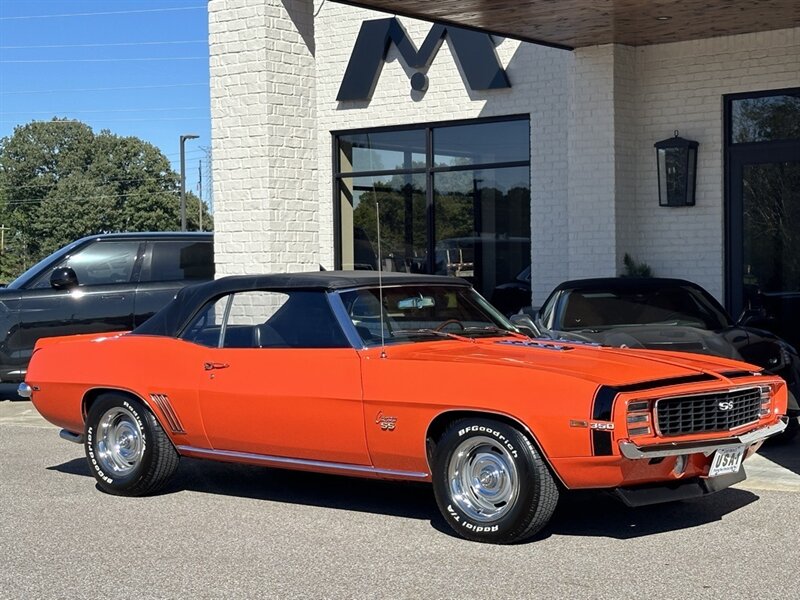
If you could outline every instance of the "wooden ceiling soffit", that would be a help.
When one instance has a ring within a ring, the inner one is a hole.
[[[561,48],[572,48],[612,43],[639,46],[798,27],[800,23],[800,0],[333,0],[340,3],[374,9],[388,13],[477,29],[504,36]]]

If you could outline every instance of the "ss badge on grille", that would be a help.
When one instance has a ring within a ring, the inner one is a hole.
[[[722,401],[718,403],[718,407],[720,411],[727,411],[732,410],[734,406],[734,402],[732,401]]]

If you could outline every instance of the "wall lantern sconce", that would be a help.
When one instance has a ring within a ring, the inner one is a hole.
[[[659,201],[659,206],[675,207],[695,205],[697,156],[698,142],[679,137],[678,130],[674,130],[674,137],[655,143],[657,158]]]

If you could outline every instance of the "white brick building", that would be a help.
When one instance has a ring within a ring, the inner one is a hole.
[[[216,254],[219,274],[336,268],[359,262],[357,255],[376,241],[371,231],[362,232],[352,219],[367,223],[364,209],[355,216],[359,199],[381,198],[387,211],[405,198],[405,232],[392,230],[387,215],[387,240],[397,234],[396,260],[384,266],[443,272],[443,262],[462,261],[462,273],[482,277],[484,294],[505,281],[492,270],[506,260],[505,242],[522,237],[529,239],[533,304],[540,304],[552,288],[564,279],[619,275],[625,253],[650,265],[657,276],[688,278],[700,284],[735,311],[743,306],[743,286],[759,266],[747,243],[747,199],[730,199],[738,183],[724,165],[738,153],[726,145],[726,110],[770,90],[791,109],[800,103],[800,17],[796,10],[781,24],[727,20],[722,1],[706,3],[718,8],[707,25],[714,34],[687,34],[681,42],[637,44],[580,42],[571,50],[506,38],[495,49],[512,87],[506,89],[472,90],[465,83],[463,65],[456,64],[448,37],[427,70],[427,91],[413,91],[409,80],[416,71],[392,43],[371,99],[339,102],[336,98],[363,22],[395,16],[327,0],[213,0],[209,1]],[[497,205],[511,200],[511,186],[499,183],[501,169],[522,169],[518,155],[504,165],[462,170],[474,158],[467,149],[440,157],[431,145],[450,123],[518,116],[520,127],[529,127],[529,212],[504,213]],[[699,143],[695,206],[659,207],[654,142],[671,137],[674,130]],[[371,146],[370,138],[418,126],[435,140],[425,147],[408,146],[407,174],[347,178],[347,170],[363,171],[363,160],[388,161],[397,146]],[[440,224],[444,212],[470,198],[480,215],[472,225]],[[397,17],[418,49],[432,28],[431,22]],[[529,213],[530,227],[525,236],[503,230],[502,219]],[[447,178],[436,167],[447,162],[462,169],[446,192],[436,186]],[[467,10],[449,13],[445,22],[471,25]],[[433,207],[441,201],[442,211],[413,216],[411,205]],[[393,2],[402,12],[439,3]],[[797,139],[781,164],[800,160]],[[472,175],[472,194],[451,191]],[[520,20],[541,3],[521,2]],[[408,187],[386,191],[392,177]],[[506,15],[491,29],[505,33]],[[342,209],[345,195],[354,206]],[[787,118],[800,119],[800,107]],[[794,191],[798,209],[800,215],[800,191]],[[489,20],[493,3],[485,0]],[[367,1],[360,5],[393,4]]]

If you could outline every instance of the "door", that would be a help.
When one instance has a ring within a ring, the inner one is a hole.
[[[736,96],[728,99],[729,144],[728,149],[728,268],[729,272],[728,301],[731,312],[735,318],[745,309],[763,309],[766,313],[754,325],[769,329],[796,346],[800,346],[800,89],[749,96]]]
[[[184,338],[208,347],[202,363],[197,365],[198,386],[201,410],[207,436],[214,449],[351,464],[369,465],[363,418],[360,362],[356,351],[349,346],[331,311],[324,293],[320,291],[273,291],[259,290],[238,293],[220,298],[205,309],[188,328]]]

